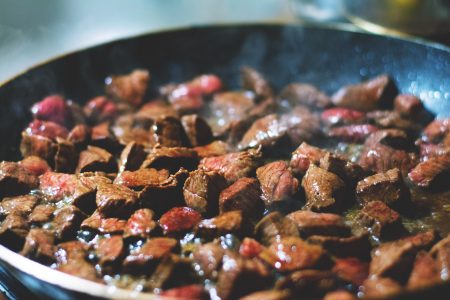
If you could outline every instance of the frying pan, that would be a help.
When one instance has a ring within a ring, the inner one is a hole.
[[[214,73],[220,76],[229,88],[237,88],[239,84],[239,68],[243,65],[250,65],[265,74],[277,90],[287,83],[295,81],[313,83],[328,93],[334,92],[342,85],[361,81],[381,73],[387,73],[393,78],[400,92],[412,93],[421,97],[427,109],[441,117],[450,116],[450,49],[426,42],[378,36],[357,32],[326,28],[291,25],[262,25],[258,24],[198,27],[150,34],[117,41],[70,54],[38,66],[7,82],[0,89],[0,160],[10,160],[19,159],[20,132],[30,120],[29,107],[48,94],[61,93],[76,102],[83,103],[90,98],[103,93],[103,80],[107,75],[125,73],[135,68],[147,68],[152,72],[151,87],[146,97],[151,98],[159,85],[172,81],[180,82],[202,73]],[[121,298],[136,297],[150,300],[155,296],[130,292],[97,284],[49,269],[0,246],[0,264],[4,273],[23,292],[21,282],[39,298],[71,299],[104,297]],[[448,284],[424,291],[416,298],[444,296],[450,290]]]

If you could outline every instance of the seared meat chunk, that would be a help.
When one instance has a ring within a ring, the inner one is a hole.
[[[303,142],[292,154],[290,165],[294,174],[299,175],[304,175],[309,167],[310,163],[314,164],[318,164],[321,158],[326,155],[327,151],[316,147],[312,146],[305,142]]]
[[[0,203],[0,215],[7,215],[11,213],[17,213],[25,215],[29,215],[38,202],[40,200],[36,196],[32,195],[23,195],[25,196],[20,196],[8,198],[3,198]]]
[[[300,233],[304,237],[314,235],[335,236],[339,236],[344,237],[350,235],[350,228],[346,226],[344,219],[342,216],[336,214],[324,213],[318,213],[310,211],[304,211],[300,210],[291,213],[286,216],[295,223]]]
[[[23,160],[18,163],[29,172],[35,175],[35,176],[39,176],[50,170],[50,168],[46,160],[42,159],[41,157],[35,156],[28,156],[23,159]]]
[[[54,170],[57,172],[67,172],[69,173],[74,171],[76,167],[76,163],[78,159],[78,154],[73,143],[63,140],[58,138],[57,140],[55,156],[54,157]]]
[[[407,287],[411,289],[419,289],[425,287],[434,285],[441,281],[441,274],[437,264],[433,257],[428,253],[424,251],[420,251],[416,256],[414,262],[412,270],[407,283]]]
[[[248,218],[240,211],[230,211],[219,215],[216,217],[209,219],[202,220],[197,226],[196,229],[197,234],[205,238],[212,238],[221,236],[230,233],[238,236],[239,237],[249,236],[253,231],[253,226]]]
[[[255,227],[255,234],[257,239],[267,246],[273,243],[283,237],[298,237],[299,233],[295,223],[288,218],[283,216],[280,212],[271,212],[264,217],[259,221]]]
[[[447,236],[447,237],[443,239],[434,245],[430,252],[430,253],[436,260],[438,270],[442,280],[446,281],[450,279],[450,236]]]
[[[334,211],[338,211],[343,208],[345,204],[344,201],[345,183],[336,175],[312,164],[311,163],[305,175],[302,180],[302,187],[304,188],[307,201],[306,208],[315,211],[325,211],[329,212]]]
[[[240,300],[262,300],[260,299],[269,300],[287,300],[292,299],[292,296],[288,289],[284,290],[268,290],[255,292],[248,295],[244,297],[240,298]]]
[[[280,201],[287,198],[293,197],[297,193],[299,188],[299,184],[298,179],[294,178],[290,169],[289,168],[287,163],[283,161],[276,161],[265,165],[257,169],[256,172],[257,177],[261,185],[262,195],[263,198],[266,203],[269,203],[273,201]]]
[[[159,223],[163,230],[165,235],[175,235],[184,233],[190,230],[196,226],[201,220],[201,216],[198,212],[191,208],[187,207],[174,207],[161,216]]]
[[[57,251],[55,254],[57,261],[60,265],[71,262],[75,262],[83,260],[87,257],[88,253],[89,245],[86,244],[80,241],[69,241],[67,242],[61,243],[57,245]]]
[[[364,282],[362,289],[364,296],[369,299],[377,299],[381,298],[392,297],[399,294],[403,291],[403,287],[396,281],[389,278],[379,277],[371,277]]]
[[[69,142],[73,144],[77,150],[80,150],[84,148],[90,142],[91,134],[91,128],[84,124],[79,124],[72,128],[68,135],[67,140]]]
[[[345,108],[341,108],[337,107],[338,108],[330,108],[322,112],[321,117],[322,121],[329,126],[343,125],[348,124],[357,124],[362,122],[365,118],[365,113],[355,110]]]
[[[147,168],[143,169],[139,169],[134,171],[124,171],[117,176],[114,181],[114,184],[122,185],[134,190],[141,190],[147,186],[164,184],[168,180],[170,176],[168,170],[164,169],[159,170],[152,168]]]
[[[395,168],[383,173],[379,173],[365,178],[363,180],[359,181],[356,187],[356,197],[359,202],[363,204],[373,201],[382,201],[393,207],[397,207],[409,199],[409,192],[404,182],[399,169]]]
[[[357,300],[358,298],[353,294],[345,290],[337,290],[335,291],[329,292],[325,295],[323,299],[326,300]]]
[[[99,261],[98,262],[102,269],[102,273],[111,273],[116,270],[119,265],[125,254],[125,246],[123,240],[121,236],[114,236],[103,238],[99,240],[95,248],[95,252],[97,257]]]
[[[91,172],[100,171],[108,173],[117,172],[117,165],[112,155],[107,151],[101,148],[96,147],[92,146],[88,146],[87,149],[81,152],[79,158],[78,164],[76,170],[77,173],[86,172]]]
[[[99,212],[108,217],[120,217],[124,218],[128,217],[131,213],[136,207],[138,199],[136,193],[125,186],[116,184],[103,183],[99,184],[97,188],[96,201]]]
[[[31,156],[36,156],[41,158],[48,162],[49,164],[53,163],[54,157],[56,150],[56,146],[54,142],[50,139],[46,137],[38,135],[32,135],[25,132],[22,132],[22,137],[20,145],[20,152],[24,158]]]
[[[120,156],[118,169],[120,173],[124,171],[134,171],[138,169],[142,164],[146,157],[146,153],[142,145],[135,142],[131,142],[126,145]]]
[[[57,210],[56,210],[54,214],[54,218],[52,223],[56,238],[62,241],[69,240],[74,238],[83,220],[87,217],[83,212],[73,205],[69,205]]]
[[[151,150],[147,157],[142,164],[140,168],[144,168],[167,169],[171,173],[178,171],[182,167],[188,170],[193,170],[197,167],[198,161],[197,153],[193,150],[188,148],[179,147],[175,147],[171,148],[161,147],[163,148],[155,148]]]
[[[30,258],[46,265],[50,265],[51,263],[55,262],[55,253],[57,248],[54,244],[54,235],[49,231],[43,229],[37,228],[31,229],[26,237],[24,246],[20,254]]]
[[[260,253],[264,250],[264,246],[262,245],[257,241],[251,238],[245,237],[247,238],[244,238],[239,248],[239,254],[247,258],[253,258],[259,256]]]
[[[137,69],[126,75],[120,75],[108,77],[105,81],[106,85],[106,92],[111,98],[121,100],[131,105],[136,106],[140,105],[147,89],[148,84],[150,77],[150,73],[145,70]]]
[[[56,208],[52,205],[48,204],[41,204],[36,206],[28,217],[28,221],[31,223],[44,223],[50,221]]]
[[[50,121],[33,120],[28,126],[23,133],[31,136],[39,136],[46,137],[52,141],[56,141],[58,137],[59,138],[66,139],[68,135],[68,130],[63,126],[57,123]]]
[[[356,143],[363,142],[367,137],[373,133],[378,131],[378,127],[370,124],[355,124],[353,125],[347,125],[336,127],[329,129],[328,134],[330,137],[347,142],[352,142]]]
[[[104,96],[98,96],[91,99],[84,105],[83,110],[84,114],[91,123],[95,124],[110,120],[111,120],[117,115],[118,109],[117,105],[111,100]]]
[[[144,209],[139,209],[134,212],[130,217],[127,222],[124,231],[124,238],[131,237],[147,238],[153,231],[156,231],[157,223],[153,220],[154,216],[153,211],[147,208],[142,208]]]
[[[0,198],[8,196],[13,196],[20,195],[28,193],[32,189],[38,188],[39,182],[38,177],[30,172],[18,163],[12,162],[2,161],[0,164]]]
[[[292,83],[283,88],[280,94],[280,99],[287,101],[288,106],[294,106],[301,105],[308,106],[312,108],[324,109],[331,105],[331,101],[329,97],[321,91],[314,86],[310,84],[302,83]]]
[[[345,159],[335,154],[331,153],[326,153],[325,156],[320,159],[320,167],[325,170],[333,173],[337,175],[342,179],[343,179],[346,184],[353,186],[366,175],[366,173],[361,166]]]
[[[370,253],[371,247],[368,234],[360,234],[362,235],[346,237],[328,236],[315,235],[308,237],[307,242],[313,244],[319,245],[323,247],[327,252],[335,256],[340,257],[353,257],[368,258]]]
[[[280,118],[280,122],[283,126],[287,128],[287,135],[289,139],[291,146],[294,147],[301,144],[302,142],[311,140],[315,137],[320,134],[321,125],[320,124],[320,117],[313,113],[309,110],[301,106],[296,107],[288,113],[281,116]]]
[[[408,175],[409,179],[416,185],[424,188],[431,187],[435,187],[441,183],[448,182],[447,178],[450,173],[450,150],[441,155],[437,156],[431,158],[426,161],[420,163],[414,167]]]
[[[232,183],[243,177],[249,177],[253,175],[256,169],[260,164],[261,152],[257,150],[250,150],[239,152],[231,153],[219,156],[213,157],[208,157],[204,158],[200,161],[199,168],[208,171],[216,171],[226,179],[228,183]]]
[[[210,279],[216,279],[220,268],[222,264],[222,259],[225,254],[225,250],[219,245],[213,242],[203,244],[199,246],[194,250],[193,255],[193,259],[196,264],[198,264],[203,272],[205,278]]]
[[[355,286],[358,287],[363,284],[364,280],[366,280],[369,274],[369,262],[365,261],[355,258],[340,258],[335,260],[334,266],[332,267],[332,271],[342,280]]]
[[[220,193],[219,201],[220,213],[236,210],[241,210],[247,216],[253,219],[259,219],[263,212],[264,208],[264,204],[261,198],[261,191],[258,179],[245,177],[239,179],[234,183]]]
[[[270,114],[256,120],[245,133],[242,138],[238,145],[238,149],[254,148],[260,146],[265,148],[269,148],[274,147],[282,143],[288,137],[286,136],[288,127],[285,124],[281,123],[279,117],[275,114]]]
[[[380,106],[385,106],[389,103],[385,103],[392,97],[393,91],[392,83],[387,75],[380,75],[380,76],[373,78],[368,81],[358,84],[344,86],[332,96],[332,101],[336,106],[349,108],[361,111],[369,111],[377,109]]]
[[[29,230],[29,226],[25,215],[18,213],[9,213],[6,217],[2,222],[0,226],[0,240],[1,244],[14,251],[19,251],[22,247],[24,243],[25,238],[27,235]]]
[[[222,141],[218,140],[216,140],[207,145],[194,147],[194,151],[197,153],[198,157],[202,158],[215,156],[219,156],[224,155],[230,152],[230,148],[228,144]]]
[[[57,123],[61,125],[69,125],[72,120],[71,112],[63,96],[57,95],[51,95],[46,97],[41,101],[36,103],[31,107],[31,111],[35,119],[46,121],[51,121]]]
[[[169,116],[164,116],[156,119],[152,127],[152,131],[153,137],[155,144],[158,144],[163,147],[179,147],[188,146],[189,144],[188,138],[181,123],[179,119]]]
[[[220,174],[214,171],[205,171],[200,169],[190,173],[184,185],[183,190],[184,199],[187,206],[192,208],[205,215],[210,216],[217,215],[219,210],[219,193],[227,187],[227,182]]]
[[[317,270],[303,270],[292,273],[279,281],[275,286],[279,289],[288,289],[292,291],[296,295],[302,295],[302,298],[309,299],[317,299],[323,297],[326,293],[336,289],[338,286],[338,282],[336,276],[331,271]]]
[[[403,130],[411,134],[415,134],[421,129],[420,124],[409,119],[402,117],[399,113],[395,111],[385,110],[378,110],[371,112],[367,113],[367,118],[373,123],[377,126],[381,128],[393,128]]]
[[[422,111],[423,110],[423,106],[421,100],[415,96],[410,94],[400,94],[395,97],[394,102],[394,107],[395,109],[401,116],[409,118],[417,118]]]
[[[253,91],[258,97],[265,98],[273,96],[273,91],[268,81],[259,72],[252,68],[247,66],[241,67],[241,79],[243,88],[249,90]]]
[[[45,195],[47,199],[52,202],[56,202],[62,199],[67,196],[73,195],[78,184],[76,176],[72,174],[58,173],[49,171],[40,176],[39,179],[40,183],[39,188],[43,195]]]
[[[208,300],[210,299],[209,294],[202,285],[196,284],[190,284],[192,285],[188,285],[177,287],[172,288],[161,292],[159,295],[166,297],[173,298],[199,300]]]
[[[197,115],[186,115],[181,118],[181,123],[186,133],[191,147],[202,146],[211,143],[213,140],[213,136],[212,131],[208,124],[204,119]]]
[[[447,119],[436,119],[427,125],[423,132],[425,141],[433,143],[439,143],[450,131],[450,118],[445,118]]]
[[[110,122],[104,122],[92,127],[90,141],[90,143],[94,146],[102,148],[114,154],[117,150],[120,150],[121,146],[116,138],[113,134],[110,128]]]
[[[101,215],[97,210],[92,215],[82,221],[81,225],[81,229],[88,230],[101,233],[102,234],[120,234],[124,231],[126,224],[126,220],[121,220],[117,218],[106,218]]]

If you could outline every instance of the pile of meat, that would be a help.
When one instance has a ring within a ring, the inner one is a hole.
[[[311,84],[291,83],[276,94],[265,78],[252,68],[243,67],[241,90],[225,90],[221,79],[214,75],[202,75],[182,83],[172,83],[160,88],[158,97],[144,104],[150,77],[149,71],[139,70],[106,79],[105,94],[91,99],[83,106],[58,95],[48,96],[30,108],[34,119],[23,132],[20,149],[24,159],[18,162],[0,162],[0,241],[3,245],[51,268],[97,282],[187,299],[355,299],[359,297],[382,297],[417,291],[450,280],[450,236],[444,236],[435,230],[409,231],[402,223],[404,217],[414,215],[411,189],[449,189],[445,176],[450,172],[450,119],[432,120],[419,99],[412,95],[398,94],[388,75],[382,75],[362,83],[345,86],[330,97]]]

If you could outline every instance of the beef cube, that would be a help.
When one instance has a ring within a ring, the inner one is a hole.
[[[77,176],[70,174],[58,173],[49,171],[45,173],[39,177],[40,183],[39,188],[43,195],[45,195],[46,199],[52,202],[56,202],[68,196],[73,195],[78,184]]]
[[[238,145],[239,149],[255,148],[261,146],[264,148],[275,148],[284,142],[287,138],[287,131],[288,127],[281,123],[279,117],[275,114],[269,114],[254,121],[249,128],[242,137]]]
[[[196,153],[193,149],[179,147],[167,148],[164,147],[160,148],[154,148],[150,153],[142,164],[140,168],[147,168],[166,169],[173,173],[177,171],[182,167],[190,171],[196,169],[198,162],[198,158]]]
[[[102,269],[102,273],[111,273],[116,270],[125,254],[125,246],[123,240],[121,236],[114,236],[103,238],[99,240],[95,248],[96,255],[99,260],[98,262]]]
[[[326,300],[357,300],[358,298],[353,294],[345,290],[338,290],[336,291],[328,292],[324,297],[323,299]]]
[[[379,173],[368,177],[358,182],[356,189],[356,197],[359,202],[363,204],[373,201],[380,201],[380,200],[393,207],[397,207],[409,199],[409,191],[404,182],[401,173],[399,169],[395,168],[383,173]]]
[[[351,186],[355,186],[357,182],[365,177],[366,171],[362,167],[335,154],[331,153],[326,153],[325,156],[320,159],[320,167],[325,170],[333,173],[337,175],[342,179],[343,179],[345,183]]]
[[[130,189],[122,185],[103,183],[97,187],[96,201],[99,212],[105,216],[110,217],[118,217],[127,218],[132,212],[136,208],[138,200],[136,193]]]
[[[139,106],[142,101],[148,86],[148,84],[150,77],[150,73],[145,70],[137,69],[126,75],[121,75],[108,77],[105,81],[106,85],[106,91],[107,95],[114,99],[122,100],[124,102],[134,106]]]
[[[260,253],[264,250],[264,246],[263,246],[257,241],[251,238],[245,237],[247,238],[244,238],[239,248],[239,254],[247,258],[253,258],[259,256]]]
[[[172,106],[162,99],[157,98],[150,101],[144,104],[135,115],[138,120],[143,119],[149,119],[153,120],[160,116],[168,116],[179,117],[178,112]]]
[[[377,277],[371,277],[365,281],[362,288],[363,294],[365,298],[372,299],[376,299],[392,297],[399,294],[403,292],[403,287],[396,281],[389,278]]]
[[[434,245],[430,252],[431,255],[435,258],[440,275],[442,280],[446,281],[450,279],[450,236],[447,236],[447,237],[443,239]]]
[[[390,110],[380,110],[378,111],[374,111],[367,114],[367,118],[373,123],[377,126],[381,128],[391,128],[400,129],[412,134],[415,134],[420,131],[421,127],[418,123],[412,120],[404,118],[398,112]]]
[[[154,142],[158,144],[163,147],[181,147],[189,145],[189,141],[185,131],[179,119],[170,116],[167,116],[156,119],[152,127],[152,131]]]
[[[40,120],[47,121],[51,121],[57,123],[61,125],[69,125],[72,119],[71,113],[66,101],[62,96],[58,95],[51,95],[36,103],[31,107],[31,111],[35,119]]]
[[[423,106],[421,100],[415,96],[410,94],[401,94],[396,96],[394,100],[394,107],[395,109],[401,116],[409,118],[417,118],[422,111],[423,110]]]
[[[50,170],[50,168],[47,162],[47,161],[40,157],[36,156],[28,156],[18,163],[30,173],[36,175],[34,176],[39,176]]]
[[[96,208],[96,196],[97,188],[99,184],[108,184],[112,182],[109,178],[102,176],[105,174],[89,173],[82,173],[77,176],[78,178],[75,188],[72,194],[66,198],[70,204],[74,205],[80,209],[87,214],[91,214]]]
[[[299,187],[299,183],[297,179],[293,177],[291,170],[289,168],[287,163],[283,161],[276,161],[265,165],[257,169],[256,172],[257,177],[261,185],[262,197],[267,204],[273,201],[280,201],[289,198],[293,197],[298,191]]]
[[[440,273],[436,262],[430,254],[424,251],[420,251],[422,252],[417,253],[413,266],[412,270],[407,283],[407,287],[410,289],[419,289],[435,285],[441,281],[441,273]]]
[[[71,173],[75,170],[76,166],[76,162],[78,158],[78,154],[73,143],[64,140],[60,140],[58,137],[56,147],[56,152],[54,158],[54,170],[57,172],[62,172]]]
[[[56,208],[53,206],[49,204],[41,204],[36,206],[28,217],[28,222],[33,223],[41,223],[39,224],[45,223],[50,221]]]
[[[26,217],[25,215],[18,213],[11,213],[4,219],[0,226],[0,243],[10,249],[14,251],[19,251],[23,246],[25,238],[28,234],[29,228]]]
[[[268,81],[264,77],[264,76],[254,69],[247,66],[241,67],[241,78],[242,86],[244,89],[253,91],[258,97],[265,98],[273,96],[273,91]]]
[[[368,228],[372,235],[378,238],[385,239],[389,239],[398,236],[402,233],[403,229],[401,222],[401,218],[399,214],[395,211],[388,207],[384,202],[376,200],[366,203],[363,208],[359,213],[356,218],[358,223]]]
[[[264,291],[260,291],[249,294],[246,296],[239,299],[242,300],[258,300],[262,299],[267,300],[288,300],[292,299],[291,291],[290,293],[289,290],[266,290]]]
[[[301,106],[296,107],[288,113],[281,116],[280,119],[280,123],[287,128],[287,135],[289,138],[291,148],[295,147],[305,141],[310,141],[314,138],[321,134],[321,130],[320,117],[313,113],[308,109]]]
[[[437,187],[442,184],[447,185],[448,179],[447,179],[450,172],[450,151],[448,151],[442,155],[430,158],[426,161],[420,163],[413,168],[408,174],[409,179],[416,185],[423,188],[433,188]]]
[[[435,145],[437,144],[432,144],[421,142],[420,141],[418,147],[419,145],[420,161],[422,162],[426,161],[431,158],[439,156],[446,155],[446,153],[450,152],[450,144],[447,146],[441,144]]]
[[[36,205],[39,199],[33,195],[23,195],[25,196],[20,196],[9,198],[4,198],[0,203],[0,215],[7,215],[11,213],[17,213],[25,215],[29,215],[33,209]]]
[[[341,258],[335,259],[335,263],[332,268],[332,272],[334,272],[340,279],[357,287],[361,286],[368,277],[369,273],[369,263],[356,258]]]
[[[2,161],[0,164],[0,198],[8,196],[13,196],[25,194],[29,192],[29,191],[38,187],[39,183],[38,177],[31,173],[18,163],[12,162]]]
[[[343,208],[345,204],[344,201],[345,183],[336,175],[312,164],[311,163],[305,175],[302,180],[302,187],[304,188],[307,201],[305,208],[315,211],[325,212],[325,211],[329,212],[338,211]]]
[[[299,175],[304,175],[309,167],[310,163],[314,164],[318,164],[321,158],[326,155],[327,151],[310,145],[304,142],[292,153],[291,161],[290,162],[290,166],[294,174]]]
[[[239,210],[243,211],[243,213],[253,219],[259,219],[263,212],[264,208],[264,204],[261,198],[261,190],[258,181],[254,178],[243,177],[239,179],[234,183],[220,193],[219,202],[220,212],[223,213],[228,211]]]
[[[299,231],[302,236],[307,237],[313,235],[335,236],[339,236],[344,237],[349,236],[350,232],[350,228],[346,225],[343,217],[339,215],[335,214],[325,213],[317,213],[310,211],[304,211],[300,210],[291,213],[287,215],[287,218],[293,221],[297,227]]]
[[[297,270],[322,267],[329,265],[329,260],[325,251],[321,246],[309,244],[297,237],[290,236],[288,237],[282,237],[277,240],[266,250],[260,253],[259,257],[273,268],[283,273]]]
[[[197,226],[195,231],[199,235],[206,238],[212,238],[221,236],[229,233],[242,237],[250,235],[253,231],[253,226],[248,218],[247,219],[241,211],[230,211],[219,215],[216,217],[209,219],[202,220]]]
[[[73,205],[69,205],[57,210],[56,210],[54,214],[54,218],[52,223],[56,238],[63,241],[69,240],[74,238],[83,220],[87,217],[83,212]]]
[[[370,253],[371,247],[369,239],[369,233],[359,235],[347,237],[323,236],[315,235],[308,237],[307,242],[318,245],[322,246],[327,252],[335,256],[340,257],[353,257],[368,258]]]
[[[152,271],[161,260],[166,256],[170,255],[171,252],[176,251],[178,244],[177,240],[170,238],[160,237],[162,238],[154,238],[147,240],[143,246],[137,249],[130,251],[130,254],[125,258],[123,262],[123,266],[127,272],[136,273],[140,273],[144,272],[148,274]]]
[[[270,274],[263,264],[256,260],[251,260],[242,258],[236,255],[228,254],[223,257],[223,264],[218,277],[216,288],[218,296],[223,300],[236,299],[265,287],[270,281]]]
[[[133,142],[128,143],[122,152],[120,156],[118,167],[120,174],[124,171],[134,171],[139,169],[146,157],[146,153],[143,146],[133,141]]]
[[[67,139],[68,134],[67,129],[63,126],[59,124],[49,121],[34,120],[27,127],[24,132],[31,136],[40,136],[45,137],[55,142],[57,138]]]
[[[377,109],[379,106],[388,105],[387,101],[390,100],[395,89],[390,79],[387,75],[381,75],[365,82],[358,84],[344,86],[335,93],[332,97],[332,101],[336,106],[349,108],[361,111],[369,111]]]
[[[20,152],[24,158],[31,156],[35,156],[39,157],[50,163],[54,162],[53,161],[56,150],[56,146],[54,142],[50,139],[46,137],[37,135],[32,135],[22,131],[22,137],[20,145]]]
[[[153,220],[154,214],[152,210],[145,208],[135,211],[128,220],[125,227],[124,232],[124,238],[131,237],[135,237],[144,238],[148,237],[151,233],[155,231],[157,227],[157,223]]]
[[[101,148],[96,147],[92,146],[88,146],[87,149],[81,152],[79,158],[78,164],[76,168],[77,173],[85,172],[89,172],[100,171],[108,173],[108,172],[112,173],[117,171],[117,166],[113,157],[109,152]]]
[[[207,145],[194,147],[194,151],[197,153],[198,157],[202,158],[215,156],[219,156],[224,155],[230,152],[229,145],[226,143],[222,141],[218,140],[216,140]]]
[[[24,246],[20,254],[27,257],[46,265],[49,265],[55,262],[55,257],[56,247],[54,244],[54,235],[50,232],[46,230],[38,228],[31,229],[26,237]]]
[[[303,83],[292,83],[283,88],[283,89],[280,93],[280,98],[286,101],[290,107],[291,106],[303,105],[313,108],[323,109],[328,107],[331,105],[331,101],[329,97],[321,91],[314,86],[309,84]]]
[[[187,285],[173,288],[163,291],[158,295],[160,295],[164,297],[184,299],[199,300],[209,300],[210,298],[208,293],[202,285],[196,284],[190,284],[192,285]]]
[[[116,218],[105,218],[96,210],[92,215],[82,221],[81,225],[81,229],[88,230],[101,233],[102,234],[121,234],[126,229],[127,221]]]
[[[88,256],[88,252],[89,246],[81,241],[75,240],[77,241],[70,241],[58,244],[57,247],[57,251],[55,255],[58,264],[61,265],[69,263],[74,262],[74,263],[82,261]]]
[[[92,145],[105,149],[111,153],[115,153],[120,146],[116,138],[112,133],[110,129],[110,122],[104,122],[92,127],[90,139]]]
[[[76,261],[70,261],[67,263],[62,264],[57,267],[58,272],[59,271],[85,279],[96,282],[101,282],[101,281],[98,277],[97,272],[94,266],[86,261],[84,260],[80,260]]]
[[[450,131],[450,118],[445,118],[447,119],[436,119],[427,125],[427,127],[423,130],[424,140],[428,142],[435,143],[439,143]]]
[[[378,131],[378,129],[376,126],[369,124],[356,124],[354,125],[348,125],[331,128],[328,132],[328,136],[347,142],[359,143],[362,142],[371,134]]]
[[[163,230],[165,235],[175,235],[184,233],[190,230],[196,226],[201,220],[201,215],[196,211],[188,207],[174,207],[161,216],[159,223]]]
[[[187,206],[192,208],[205,215],[210,216],[218,215],[219,198],[220,192],[227,187],[227,182],[220,174],[214,171],[209,172],[200,169],[190,173],[184,185],[183,190],[184,199]]]
[[[303,270],[301,271],[297,271],[287,276],[276,283],[276,289],[288,289],[292,291],[295,295],[302,295],[302,298],[309,299],[316,299],[321,298],[327,293],[334,290],[338,287],[338,282],[336,276],[331,271],[315,270]]]
[[[285,217],[278,212],[271,212],[263,218],[256,224],[255,229],[256,238],[260,241],[267,246],[273,244],[277,240],[283,237],[298,237],[299,233],[296,224],[289,219],[290,218]]]
[[[116,104],[105,96],[98,96],[91,99],[84,105],[83,110],[84,114],[91,123],[95,124],[100,123],[105,121],[109,121],[115,118],[118,112],[118,108]]]
[[[251,177],[260,163],[261,153],[259,150],[249,150],[247,151],[231,153],[219,156],[213,157],[208,157],[204,158],[200,161],[199,168],[208,171],[216,171],[226,179],[229,184],[234,182],[241,178],[246,177]]]
[[[361,122],[365,119],[365,113],[355,110],[344,108],[330,108],[322,112],[321,117],[322,120],[326,125],[331,126],[351,124],[357,124]]]
[[[200,245],[194,250],[193,255],[193,259],[195,263],[199,265],[203,273],[204,278],[211,279],[217,279],[218,272],[222,264],[222,259],[225,254],[225,250],[219,245],[215,243],[212,242]]]
[[[147,168],[143,169],[139,169],[135,171],[124,171],[118,175],[114,181],[114,184],[122,185],[134,190],[142,190],[144,187],[152,185],[160,185],[165,183],[169,179],[170,175],[167,169],[163,169],[159,170],[152,168]]]
[[[189,142],[190,146],[193,147],[207,145],[213,141],[213,136],[212,131],[208,124],[204,119],[199,116],[194,114],[195,115],[186,115],[181,118],[181,122],[185,132],[186,132]]]

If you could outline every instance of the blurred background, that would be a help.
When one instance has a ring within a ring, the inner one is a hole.
[[[321,23],[353,29],[355,25],[362,29],[382,34],[418,35],[444,43],[450,43],[450,1],[446,0],[247,0],[133,0],[129,1],[115,0],[20,0],[0,0],[0,83],[10,77],[38,63],[59,55],[108,41],[149,32],[186,26],[227,23],[278,22],[290,23],[294,22]]]

